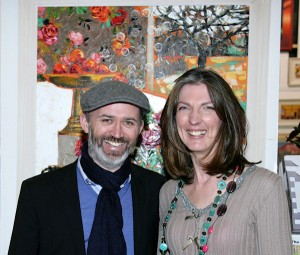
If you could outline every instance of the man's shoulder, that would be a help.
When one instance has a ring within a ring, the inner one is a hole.
[[[24,183],[42,183],[47,182],[52,180],[55,181],[69,174],[76,173],[76,169],[77,159],[76,161],[68,165],[61,167],[57,167],[54,169],[52,169],[49,171],[42,172],[42,173],[24,180]]]

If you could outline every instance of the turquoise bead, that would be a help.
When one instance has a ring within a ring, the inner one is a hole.
[[[203,224],[203,227],[204,231],[207,231],[211,224],[208,222],[207,222]]]
[[[199,241],[202,246],[206,244],[207,242],[207,238],[205,236],[201,236]]]
[[[167,222],[168,222],[170,218],[170,214],[167,214],[165,220]]]
[[[172,210],[176,208],[176,202],[172,202],[174,203],[171,203],[170,208]]]
[[[160,246],[159,246],[161,251],[164,252],[168,249],[168,247],[166,243],[161,243]]]
[[[200,250],[198,254],[199,255],[205,255],[205,253],[204,252]]]
[[[226,185],[226,182],[224,180],[220,180],[222,181],[219,181],[217,185],[220,190],[221,190],[225,189]]]
[[[221,196],[217,195],[214,200],[215,203],[218,203],[220,201],[220,197]]]
[[[215,213],[216,210],[214,208],[210,210],[209,215],[211,217],[213,217]]]

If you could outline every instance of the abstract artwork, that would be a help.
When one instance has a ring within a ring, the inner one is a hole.
[[[249,36],[249,19],[250,7],[243,5],[179,5],[175,6],[104,6],[50,7],[42,6],[38,7],[37,47],[37,77],[38,85],[47,82],[64,89],[72,91],[71,115],[65,128],[58,130],[59,147],[66,143],[70,144],[72,152],[76,156],[80,150],[82,132],[79,122],[81,111],[79,102],[81,94],[100,80],[118,80],[126,82],[144,92],[149,98],[153,108],[147,117],[147,124],[142,134],[142,139],[134,160],[138,164],[158,172],[163,172],[163,162],[160,152],[160,129],[159,125],[160,109],[155,108],[156,102],[166,99],[173,86],[175,79],[188,69],[196,67],[207,67],[216,70],[230,83],[243,108],[246,109],[247,99],[248,44]],[[69,143],[64,138],[71,138],[73,142]]]

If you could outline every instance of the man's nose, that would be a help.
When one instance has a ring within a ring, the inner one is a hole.
[[[120,138],[123,137],[123,132],[122,123],[118,122],[116,122],[113,126],[111,131],[111,135],[116,138]]]

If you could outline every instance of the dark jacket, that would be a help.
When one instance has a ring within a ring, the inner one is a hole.
[[[39,254],[44,255],[52,254],[59,255],[73,254],[84,255],[85,251],[84,239],[78,189],[76,171],[76,162],[57,170],[44,174],[39,175],[26,180],[22,183],[9,250],[8,255],[35,255]],[[131,182],[133,205],[134,235],[134,245],[135,255],[151,255],[156,254],[159,222],[159,191],[165,180],[163,176],[153,172],[132,164],[131,171]]]

